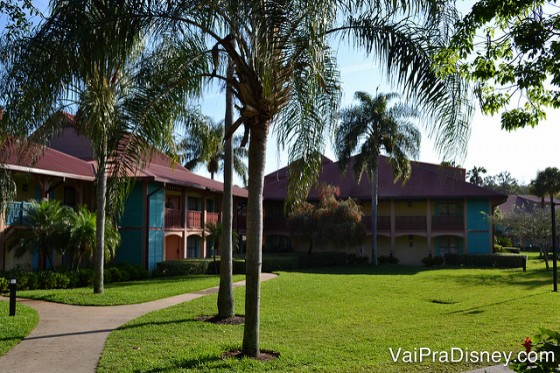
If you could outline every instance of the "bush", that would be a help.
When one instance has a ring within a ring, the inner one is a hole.
[[[442,256],[426,256],[428,257],[424,257],[421,261],[424,265],[424,266],[429,267],[441,265],[444,263],[444,260]]]
[[[525,272],[527,257],[523,255],[511,254],[482,254],[470,255],[448,254],[445,257],[445,263],[448,265],[476,267],[486,267],[509,268],[517,268],[521,267]]]
[[[8,291],[9,289],[9,282],[6,278],[2,277],[0,277],[0,293],[4,293]]]
[[[154,275],[159,276],[179,276],[188,275],[203,274],[207,272],[208,268],[208,260],[202,259],[188,259],[186,260],[176,260],[161,262],[157,263],[156,271],[154,271]]]
[[[502,246],[498,244],[494,244],[493,248],[493,252],[496,253],[504,252],[503,251],[503,246]]]
[[[531,352],[535,353],[535,356],[546,356],[545,353],[552,357],[552,359],[537,359],[537,361],[532,361],[532,359],[525,359],[529,361],[522,362],[517,359],[514,360],[510,366],[515,372],[553,372],[558,371],[558,366],[560,362],[560,333],[544,328],[540,328],[539,332],[535,337],[533,342],[527,338],[525,342],[529,342]]]
[[[339,266],[346,265],[347,261],[347,254],[340,252],[320,252],[322,253],[304,254],[300,256],[300,268],[313,268],[326,267]]]
[[[135,265],[126,264],[122,265],[118,265],[117,268],[119,268],[124,278],[127,278],[127,281],[140,280],[148,278],[150,275],[148,271],[144,267],[140,265]]]
[[[378,263],[381,264],[398,264],[399,260],[399,259],[391,255],[387,255],[389,256],[379,256],[378,259]]]
[[[78,278],[77,285],[75,286],[82,287],[89,287],[93,285],[94,274],[94,270],[90,268],[81,268],[76,273]]]
[[[38,276],[39,286],[40,289],[63,289],[68,287],[70,280],[66,274],[62,273],[55,272],[49,271],[40,272]]]
[[[510,238],[505,236],[497,236],[496,241],[497,244],[504,247],[509,247],[513,246],[512,242]]]
[[[300,255],[295,254],[264,254],[263,257],[262,272],[285,271],[295,270],[300,268]]]
[[[502,252],[516,254],[520,254],[520,248],[514,247],[503,247],[502,250]]]

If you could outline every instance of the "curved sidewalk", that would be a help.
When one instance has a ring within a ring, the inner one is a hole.
[[[65,372],[72,373],[85,372],[90,373],[95,371],[105,343],[109,333],[128,321],[148,313],[218,292],[218,286],[208,289],[144,303],[121,306],[76,306],[25,299],[17,299],[20,303],[25,304],[37,310],[40,318],[37,327],[23,340],[4,356],[0,357],[0,371],[29,373],[42,372]],[[260,281],[265,281],[278,276],[273,274],[263,273]],[[246,281],[234,282],[234,287],[244,286]]]

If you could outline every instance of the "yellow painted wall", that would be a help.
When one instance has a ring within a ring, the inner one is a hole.
[[[395,212],[396,216],[426,216],[427,212],[427,201],[423,200],[419,201],[415,200],[409,205],[409,201],[395,201]]]
[[[409,245],[409,236],[404,236],[396,238],[396,246],[395,251],[393,255],[399,259],[399,264],[412,265],[421,265],[421,259],[429,255],[429,252],[426,238],[419,236],[413,236],[413,245],[411,248]]]
[[[378,216],[390,216],[391,207],[391,202],[386,200],[383,200],[378,202]],[[371,214],[371,203],[369,202],[364,202],[362,205],[362,209],[364,216],[370,216]]]

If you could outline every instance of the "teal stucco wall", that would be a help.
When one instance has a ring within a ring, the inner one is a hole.
[[[164,241],[164,216],[165,190],[161,183],[150,183],[148,188],[149,198],[149,231],[148,260],[148,270],[151,271],[156,268],[156,263],[163,261]]]
[[[121,244],[116,253],[115,261],[118,263],[125,263],[137,265],[143,265],[142,251],[143,239],[143,220],[145,204],[144,203],[144,183],[136,183],[125,202],[123,215],[119,224],[121,236]]]
[[[467,202],[467,254],[487,254],[492,253],[491,236],[491,223],[489,219],[491,212],[491,206],[488,199],[469,199]]]

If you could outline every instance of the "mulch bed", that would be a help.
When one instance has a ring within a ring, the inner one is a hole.
[[[268,350],[261,350],[259,354],[259,357],[255,360],[264,361],[271,361],[279,358],[281,353],[277,352]],[[240,359],[244,357],[245,357],[242,352],[241,350],[234,350],[226,352],[222,355],[222,359],[235,358]]]
[[[196,318],[197,321],[201,321],[208,322],[215,324],[228,325],[237,325],[244,324],[245,319],[243,316],[239,316],[237,315],[232,317],[226,318],[219,318],[219,317],[215,315],[213,316],[201,316]]]

